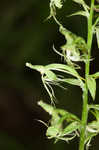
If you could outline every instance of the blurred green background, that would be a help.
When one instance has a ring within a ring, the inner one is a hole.
[[[43,1],[37,0],[2,0],[0,7],[0,150],[31,150],[35,149],[40,150],[71,150],[77,150],[78,144],[78,139],[74,140],[69,144],[62,142],[58,142],[57,144],[53,144],[53,140],[48,140],[45,135],[46,127],[37,121],[36,119],[40,119],[46,122],[49,120],[50,116],[39,107],[37,106],[37,102],[42,98],[45,102],[49,102],[49,98],[42,84],[39,73],[31,70],[25,67],[25,62],[30,62],[33,64],[40,64],[47,65],[45,64],[60,62],[60,57],[55,54],[52,49],[53,42],[58,50],[63,43],[64,38],[60,35],[58,31],[58,27],[52,19],[47,21],[45,21],[49,14],[49,1],[41,0]],[[67,90],[65,91],[59,88],[55,88],[58,101],[57,107],[60,107],[66,109],[71,112],[74,113],[80,117],[81,115],[81,107],[82,103],[81,94],[81,90],[78,88],[67,86]],[[59,11],[59,18],[68,29],[77,34],[83,36],[86,40],[87,33],[86,24],[86,20],[82,17],[78,17],[78,16],[70,18],[65,16],[81,8],[70,0],[68,0],[63,8],[63,10]],[[94,59],[91,63],[91,74],[99,70],[99,52],[96,46],[96,40],[94,37],[93,46],[93,51],[92,55]],[[92,147],[90,149],[98,150],[99,142],[98,144],[99,137],[96,137],[92,143]],[[99,84],[97,81],[97,92],[99,90]],[[96,98],[98,103],[99,94],[97,93]],[[82,69],[81,73],[83,75],[84,70]],[[82,65],[82,68],[85,67]]]

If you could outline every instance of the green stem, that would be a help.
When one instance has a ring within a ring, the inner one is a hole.
[[[87,109],[88,101],[88,90],[87,83],[85,83],[85,90],[83,92],[83,101],[82,116],[82,124],[81,133],[80,137],[79,150],[84,150],[85,146],[85,140],[86,136],[85,138],[86,131],[86,127],[88,116],[88,107]],[[90,15],[88,19],[88,36],[87,40],[88,54],[87,61],[85,65],[85,78],[87,79],[88,76],[90,72],[90,60],[91,50],[93,35],[93,29],[92,22],[93,16],[94,0],[91,0],[91,4]]]

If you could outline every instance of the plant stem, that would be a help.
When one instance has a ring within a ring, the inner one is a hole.
[[[80,137],[79,150],[84,150],[85,144],[85,140],[86,136],[85,138],[86,131],[86,127],[88,116],[88,107],[87,109],[88,101],[88,90],[87,83],[85,83],[85,90],[83,92],[83,101],[82,116],[82,124],[81,133]],[[91,4],[90,15],[88,19],[88,30],[87,45],[88,51],[87,62],[85,64],[85,78],[87,81],[87,78],[90,72],[90,60],[91,50],[93,35],[93,28],[92,24],[93,16],[94,0],[91,0]]]

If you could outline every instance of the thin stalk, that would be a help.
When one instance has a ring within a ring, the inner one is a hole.
[[[82,116],[82,124],[81,133],[80,137],[79,150],[84,150],[85,146],[85,138],[86,138],[85,136],[86,132],[86,128],[88,116],[88,107],[87,109],[88,101],[88,90],[87,83],[85,83],[85,90],[83,92],[83,101]],[[88,32],[87,43],[88,51],[88,55],[87,59],[88,58],[86,63],[85,64],[85,78],[86,80],[90,72],[90,62],[91,50],[93,35],[93,28],[92,24],[93,16],[94,0],[91,0],[91,4],[90,15],[88,19]]]

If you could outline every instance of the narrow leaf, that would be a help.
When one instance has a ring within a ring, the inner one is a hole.
[[[95,100],[96,90],[96,83],[95,79],[90,76],[88,76],[87,81],[87,85],[90,93],[93,99],[94,100]]]
[[[96,28],[96,35],[98,48],[99,48],[99,26],[97,27]]]
[[[69,79],[61,79],[62,82],[64,82],[68,83],[72,85],[80,86],[81,82],[80,80],[71,78],[67,78]]]
[[[79,4],[83,4],[85,2],[82,0],[72,0],[75,2]]]
[[[65,135],[70,134],[80,128],[82,126],[77,122],[73,122],[67,126],[63,131],[62,135]]]
[[[67,65],[61,64],[52,64],[45,66],[45,68],[50,70],[54,70],[67,73],[72,75],[76,77],[79,77],[79,75],[75,69],[74,68]]]
[[[61,109],[56,109],[57,113],[61,116],[65,116],[65,120],[68,122],[75,121],[79,121],[80,123],[80,119],[75,115],[65,110]]]
[[[97,17],[93,26],[94,27],[98,25],[99,21],[99,17]]]
[[[94,109],[99,110],[99,105],[97,104],[93,105],[88,105],[89,109]]]
[[[74,13],[70,15],[69,14],[69,18],[71,16],[81,15],[82,16],[89,17],[89,13],[88,13],[85,11],[79,11]]]
[[[95,72],[97,73],[90,75],[90,76],[95,78],[95,79],[99,78],[99,72]]]

